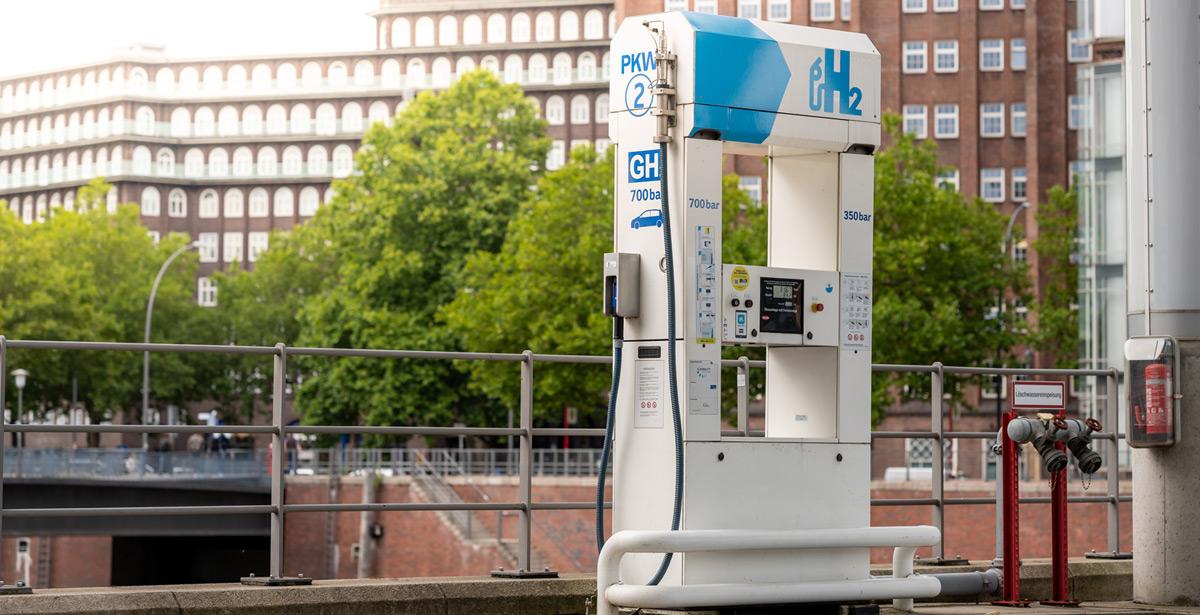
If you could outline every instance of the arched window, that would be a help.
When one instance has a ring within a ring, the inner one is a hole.
[[[287,129],[287,114],[285,109],[282,105],[276,104],[268,108],[266,116],[266,129],[268,134],[284,134]]]
[[[209,153],[208,171],[210,176],[217,177],[225,177],[229,175],[229,156],[224,148],[214,148]]]
[[[263,188],[254,188],[250,193],[249,197],[248,210],[250,217],[267,217],[269,214],[269,193]]]
[[[299,175],[302,173],[303,159],[301,149],[297,146],[292,145],[285,148],[282,155],[282,170],[284,175]]]
[[[425,62],[419,58],[414,58],[408,61],[406,69],[406,86],[413,88],[422,88],[427,86],[425,75]]]
[[[579,81],[597,81],[596,58],[594,54],[590,52],[584,52],[578,56],[577,65],[577,77]]]
[[[381,82],[383,87],[395,89],[401,87],[401,70],[400,63],[394,59],[389,59],[384,61],[381,68]]]
[[[307,104],[297,104],[292,107],[290,120],[291,126],[291,132],[294,134],[306,134],[312,132],[312,120],[310,108]]]
[[[571,59],[569,55],[565,53],[559,53],[555,55],[553,62],[553,80],[554,84],[559,85],[569,84],[571,81]]]
[[[461,77],[467,73],[473,71],[476,67],[474,59],[470,56],[460,56],[457,61],[455,70],[455,74],[459,77]]]
[[[64,199],[63,206],[66,211],[75,211],[74,192],[70,191],[66,191]]]
[[[449,86],[451,79],[451,67],[450,60],[445,57],[437,57],[432,64],[432,85],[436,88],[443,88]]]
[[[96,129],[95,113],[92,109],[88,109],[83,113],[82,130],[83,138],[88,139],[94,138]]]
[[[390,43],[393,48],[403,48],[410,47],[412,43],[412,38],[411,25],[408,19],[402,17],[394,20],[391,25],[391,30]]]
[[[206,91],[216,91],[220,90],[222,86],[223,76],[221,68],[215,65],[211,65],[206,67],[203,73],[203,86]]]
[[[605,123],[609,121],[609,98],[607,94],[602,94],[597,97],[595,104],[595,119],[596,123]]]
[[[132,163],[133,169],[133,173],[141,175],[150,175],[152,169],[151,154],[149,148],[145,146],[138,146],[133,151]]]
[[[492,13],[487,20],[487,42],[492,44],[503,43],[507,42],[507,24],[504,15],[497,13]]]
[[[270,67],[265,64],[258,64],[253,67],[251,74],[251,84],[254,89],[270,89],[272,82],[272,72]]]
[[[585,13],[584,22],[584,38],[591,40],[602,39],[604,34],[604,17],[601,11],[593,9]]]
[[[542,12],[537,15],[535,23],[535,39],[540,42],[547,41],[554,41],[554,35],[555,23],[554,16],[548,12]]]
[[[559,95],[555,95],[548,98],[545,107],[545,118],[550,125],[560,125],[564,124],[565,106],[564,100]]]
[[[290,63],[283,63],[276,68],[276,85],[281,88],[289,89],[293,89],[297,87],[297,70],[295,65]]]
[[[187,216],[187,201],[186,194],[180,189],[173,189],[168,196],[168,216],[175,218],[182,218]]]
[[[369,106],[368,113],[368,124],[383,123],[390,123],[390,114],[388,105],[382,101],[375,101]]]
[[[478,15],[472,14],[464,18],[463,27],[463,43],[466,45],[478,45],[482,43],[483,32],[483,26],[482,21]]]
[[[67,124],[67,139],[71,141],[79,140],[80,136],[80,116],[78,112],[72,112],[69,117]]]
[[[242,132],[247,135],[255,135],[262,134],[263,130],[263,113],[261,108],[256,105],[250,105],[243,109],[242,114]]]
[[[194,124],[195,136],[211,136],[215,134],[215,116],[213,111],[210,107],[202,106],[195,111]]]
[[[51,143],[53,136],[53,126],[51,116],[44,116],[41,121],[40,128],[39,142],[44,145]]]
[[[61,182],[63,178],[63,157],[61,153],[56,153],[53,158],[51,164],[51,178],[54,183]]]
[[[54,142],[60,144],[66,142],[66,118],[64,114],[60,114],[55,117],[54,123],[53,134]]]
[[[577,13],[572,10],[566,10],[560,15],[559,28],[559,40],[570,41],[579,39],[579,18]]]
[[[348,82],[348,70],[345,63],[338,61],[329,65],[328,70],[328,84],[334,87],[345,87]]]
[[[438,43],[443,46],[458,45],[458,26],[457,19],[451,15],[445,15],[440,18],[438,26]]]
[[[55,192],[50,196],[49,203],[50,211],[52,212],[56,209],[62,208],[62,198],[61,193]]]
[[[96,158],[96,167],[95,174],[101,176],[108,175],[108,154],[106,148],[101,148],[97,151]]]
[[[227,82],[230,89],[236,91],[244,90],[247,84],[247,72],[245,67],[239,64],[235,64],[228,69],[226,77]]]
[[[499,78],[501,75],[501,70],[499,60],[494,56],[488,55],[481,59],[480,64],[481,68],[488,70]]]
[[[135,67],[130,71],[129,80],[130,89],[135,92],[141,92],[145,90],[148,83],[148,76],[146,71],[140,67]]]
[[[354,83],[356,86],[363,87],[371,86],[374,81],[374,66],[369,60],[360,60],[355,64],[354,71]]]
[[[218,134],[222,136],[235,136],[238,132],[238,110],[232,106],[227,105],[220,108],[218,115]]]
[[[170,67],[162,67],[156,71],[154,79],[155,90],[160,94],[168,94],[172,93],[175,87],[175,73]]]
[[[433,19],[426,16],[418,19],[416,23],[415,42],[417,46],[433,46],[435,43],[435,32]]]
[[[138,108],[136,114],[135,129],[139,135],[155,135],[155,117],[154,112],[149,106],[143,106]]]
[[[158,217],[161,213],[160,191],[157,188],[149,186],[143,189],[140,200],[141,215],[148,217]]]
[[[50,161],[48,155],[43,155],[38,159],[37,180],[39,185],[48,185],[50,181]]]
[[[175,111],[170,112],[170,136],[175,137],[192,137],[192,113],[185,107],[175,107]]]
[[[93,163],[94,158],[91,150],[85,150],[80,157],[80,176],[84,178],[89,178],[93,177],[94,169]]]
[[[240,147],[234,151],[233,160],[233,172],[235,176],[240,177],[252,176],[253,172],[253,155],[248,147]]]
[[[586,95],[575,95],[571,101],[571,123],[578,125],[587,124],[590,120],[590,110],[591,104]]]
[[[307,151],[307,170],[309,175],[326,175],[328,172],[328,166],[329,162],[326,147],[319,145],[314,145]]]
[[[244,197],[243,193],[240,189],[234,188],[226,191],[224,195],[223,204],[223,212],[225,218],[241,218],[244,214]]]
[[[257,156],[257,174],[261,177],[269,177],[278,174],[278,156],[276,150],[272,147],[268,146],[260,149]]]
[[[504,63],[504,81],[508,83],[520,83],[523,75],[523,69],[521,57],[512,53],[506,57]]]
[[[274,203],[273,212],[275,217],[291,217],[294,213],[294,196],[292,190],[286,187],[282,187],[275,190],[273,202]]]
[[[353,171],[353,150],[347,145],[343,144],[336,147],[333,152],[333,177],[347,177]]]
[[[322,81],[322,70],[318,63],[310,61],[303,65],[301,79],[302,85],[307,88],[316,88],[320,86]]]
[[[361,106],[355,102],[350,102],[345,104],[342,110],[342,130],[348,132],[361,132],[363,129],[363,112]]]
[[[103,108],[97,113],[96,128],[97,136],[102,138],[110,135],[112,131],[112,127],[110,117],[110,113],[108,108]]]
[[[36,205],[36,209],[35,220],[38,222],[43,222],[46,220],[47,208],[47,198],[45,194],[41,194],[37,196]]]
[[[220,211],[220,202],[219,197],[216,191],[212,189],[208,189],[201,193],[199,201],[198,214],[198,218],[215,218],[219,217]]]
[[[66,178],[69,180],[74,180],[78,179],[78,153],[75,151],[71,151],[68,155],[66,161]]]
[[[184,164],[184,176],[192,178],[202,177],[204,174],[204,155],[202,151],[196,148],[192,148],[185,153]]]
[[[547,60],[545,56],[541,54],[535,54],[529,57],[528,82],[535,84],[545,83],[547,79]]]
[[[530,19],[527,13],[522,12],[515,14],[512,18],[512,42],[529,42],[531,37]]]
[[[181,90],[185,92],[193,92],[197,90],[199,86],[199,72],[193,67],[187,67],[181,70],[179,80]]]
[[[316,113],[316,133],[322,135],[332,135],[337,133],[337,126],[336,109],[331,103],[324,103],[318,106]]]
[[[315,187],[307,186],[300,191],[299,202],[299,212],[300,216],[307,217],[314,215],[318,209],[320,196],[318,191]]]

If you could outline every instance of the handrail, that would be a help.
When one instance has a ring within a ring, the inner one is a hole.
[[[296,504],[284,504],[284,454],[272,456],[270,477],[271,505],[256,506],[127,507],[106,508],[5,509],[0,498],[0,530],[5,517],[57,516],[61,517],[241,514],[269,514],[271,518],[270,575],[281,576],[283,569],[283,522],[287,513],[361,511],[515,511],[519,517],[517,558],[519,568],[530,569],[533,513],[540,510],[583,510],[593,508],[590,502],[534,502],[532,496],[533,438],[544,436],[599,436],[604,430],[592,428],[533,427],[534,367],[536,363],[611,365],[609,356],[508,353],[293,347],[278,344],[274,347],[188,344],[94,342],[37,340],[9,340],[0,334],[0,373],[5,375],[8,349],[273,355],[272,420],[271,425],[62,425],[0,424],[0,495],[2,499],[4,433],[243,433],[270,434],[273,450],[283,451],[283,438],[289,434],[349,434],[517,437],[519,442],[518,471],[518,502],[467,502],[443,504],[429,502]],[[509,362],[521,365],[519,427],[508,428],[482,427],[283,425],[282,412],[287,355],[392,359]],[[872,433],[872,439],[928,439],[939,441],[994,438],[994,432],[946,432],[942,428],[946,413],[941,393],[946,375],[1068,376],[1104,379],[1106,403],[1102,412],[1104,425],[1116,425],[1117,401],[1121,372],[1116,369],[1036,369],[931,365],[872,365],[872,372],[928,374],[931,379],[930,431],[884,431]],[[1107,456],[1114,465],[1108,470],[1105,495],[1070,497],[1070,503],[1107,503],[1109,551],[1119,552],[1119,504],[1132,498],[1119,493],[1118,443],[1125,434],[1108,432],[1094,436],[1107,444]],[[945,537],[945,506],[993,504],[996,499],[989,497],[946,498],[944,491],[945,472],[941,471],[942,456],[934,455],[932,498],[872,499],[872,506],[932,506],[935,529]],[[721,366],[738,370],[737,429],[722,432],[728,436],[759,436],[748,427],[749,370],[765,368],[766,361],[742,358],[722,360]],[[945,540],[933,545],[934,558],[944,558]],[[0,377],[0,409],[5,405],[5,378]],[[1021,501],[1040,502],[1050,498],[1028,497]]]

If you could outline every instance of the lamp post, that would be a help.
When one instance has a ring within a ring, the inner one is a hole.
[[[18,397],[17,414],[15,423],[23,423],[23,389],[25,388],[29,372],[19,368],[11,372],[15,382],[18,392]],[[24,433],[19,433],[15,438],[17,446],[23,446],[24,442]]]
[[[1008,222],[1002,242],[1001,253],[1007,258],[1012,259],[1010,247],[1017,217],[1029,207],[1028,203],[1020,203],[1013,211]],[[998,376],[994,378],[996,401],[995,407],[997,428],[999,431],[1001,424],[1002,405],[1001,396],[1001,386],[1002,378]],[[997,300],[997,318],[1003,331],[1004,323],[1001,307],[1003,300],[1003,289],[1000,289]],[[997,361],[1001,350],[997,350]]]
[[[187,251],[198,247],[198,243],[187,243],[179,248],[169,256],[160,268],[154,280],[147,303],[144,333],[144,342],[149,344],[151,339],[152,316],[155,299],[160,283],[166,272],[175,259]],[[142,424],[149,424],[150,364],[150,351],[144,351],[143,356],[142,409]],[[149,447],[149,434],[143,432],[142,439],[142,448],[145,452]]]

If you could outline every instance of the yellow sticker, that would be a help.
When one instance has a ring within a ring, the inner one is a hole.
[[[732,287],[738,291],[743,291],[747,289],[750,283],[750,278],[748,270],[744,266],[738,265],[733,268],[730,279]]]

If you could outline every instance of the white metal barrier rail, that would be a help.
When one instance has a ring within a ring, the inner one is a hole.
[[[284,451],[283,440],[289,434],[370,434],[396,436],[505,436],[518,438],[518,501],[440,504],[424,502],[372,503],[287,504],[283,503],[285,455],[272,455],[270,465],[270,505],[4,509],[3,504],[3,433],[226,433],[232,428],[227,425],[64,425],[0,424],[0,536],[4,518],[110,516],[203,515],[270,514],[270,575],[284,576],[283,526],[287,513],[383,511],[516,511],[519,517],[518,558],[520,568],[530,569],[532,513],[539,510],[589,510],[593,502],[534,502],[532,496],[533,437],[544,436],[603,436],[603,428],[537,428],[533,427],[534,363],[612,365],[610,356],[536,354],[529,350],[519,353],[493,353],[290,347],[284,345],[256,346],[20,340],[9,340],[0,334],[0,374],[6,374],[8,349],[220,354],[269,356],[273,357],[272,424],[237,426],[238,433],[270,434],[273,451]],[[312,426],[283,424],[283,407],[286,367],[289,356],[508,362],[520,364],[519,426],[514,428],[405,426]],[[874,365],[873,372],[930,373],[932,432],[874,432],[872,438],[925,438],[940,441],[957,438],[992,438],[992,432],[944,432],[943,389],[945,374],[985,375],[1101,377],[1106,379],[1105,425],[1116,425],[1118,370],[1063,370],[951,367],[935,363],[929,366]],[[942,456],[934,455],[931,498],[872,499],[872,506],[931,505],[933,524],[944,537],[945,505],[994,504],[995,498],[945,498]],[[740,377],[737,395],[737,428],[724,435],[759,435],[748,430],[749,369],[765,367],[765,362],[743,358],[721,361],[724,368],[736,368]],[[1070,502],[1103,502],[1108,504],[1108,549],[1115,554],[1119,549],[1119,502],[1131,499],[1118,493],[1118,472],[1109,470],[1106,496],[1072,496]],[[1092,437],[1108,440],[1108,459],[1117,459],[1117,441],[1122,434],[1102,433]],[[935,558],[945,557],[944,540],[932,546]],[[6,378],[0,376],[0,408],[4,407]],[[1050,498],[1022,498],[1022,502],[1048,502]]]

